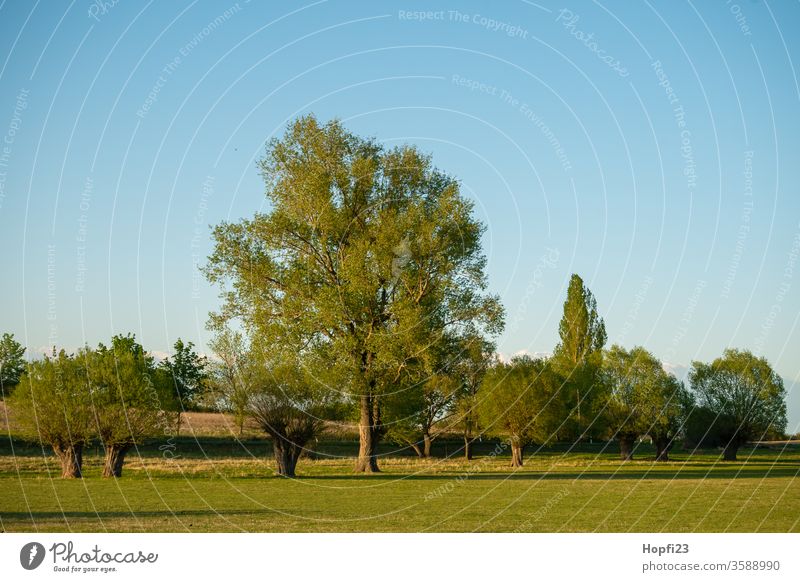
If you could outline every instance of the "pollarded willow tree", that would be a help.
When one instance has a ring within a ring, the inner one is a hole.
[[[535,443],[544,444],[556,438],[556,432],[565,415],[561,389],[563,381],[550,362],[542,359],[533,359],[527,356],[514,357],[509,363],[498,362],[488,370],[484,378],[480,398],[479,410],[482,423],[487,433],[507,438],[511,444],[512,467],[522,467],[525,446]]]
[[[161,387],[154,381],[156,368],[153,359],[135,339],[133,335],[114,335],[110,346],[99,344],[96,350],[83,349],[77,357],[85,361],[92,392],[92,403],[97,434],[105,450],[102,476],[109,478],[121,477],[125,459],[131,448],[142,444],[145,439],[163,435],[167,427],[166,409],[169,408],[170,390],[171,386],[163,381]]]
[[[723,447],[723,460],[735,461],[738,449],[750,439],[763,439],[769,430],[781,433],[786,430],[786,395],[782,379],[772,368],[766,359],[746,350],[728,349],[710,364],[695,361],[689,376],[693,395],[699,407],[709,413],[711,424],[705,432],[713,432]]]
[[[51,446],[62,467],[62,478],[82,478],[83,450],[94,434],[94,411],[85,361],[68,354],[63,350],[56,354],[55,349],[53,354],[29,363],[10,399],[10,407],[24,434],[40,441],[43,446]]]
[[[212,328],[237,318],[251,334],[282,351],[301,355],[307,351],[325,359],[332,374],[346,379],[346,391],[358,406],[360,445],[356,471],[378,472],[376,448],[384,433],[384,395],[406,385],[433,346],[463,334],[500,332],[504,313],[498,299],[486,294],[485,260],[480,243],[483,227],[473,216],[471,203],[461,196],[457,181],[432,167],[430,158],[409,146],[390,149],[346,131],[337,120],[322,125],[311,115],[293,122],[283,137],[271,141],[260,164],[270,209],[242,222],[219,224],[214,230],[215,248],[205,272],[212,283],[223,285],[223,308],[211,317]]]
[[[633,460],[635,442],[641,436],[649,433],[656,447],[656,459],[663,461],[668,460],[668,450],[677,431],[677,421],[681,411],[681,394],[682,386],[674,377],[664,370],[660,361],[643,347],[634,347],[629,351],[615,344],[605,353],[603,361],[603,381],[607,390],[603,410],[603,414],[613,435],[619,440],[621,460]]]
[[[327,388],[321,380],[325,375],[324,370],[320,370],[310,356],[300,359],[296,354],[278,353],[273,345],[261,346],[257,343],[249,349],[248,358],[252,369],[247,408],[249,415],[262,430],[271,437],[277,475],[294,478],[297,462],[303,454],[309,452],[308,447],[319,434],[323,427],[324,420],[329,417],[337,402],[337,393]]]

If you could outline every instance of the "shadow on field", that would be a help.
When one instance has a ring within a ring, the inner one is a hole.
[[[357,474],[317,475],[300,476],[301,479],[316,480],[390,480],[439,481],[460,478],[472,480],[527,480],[534,481],[565,480],[569,481],[614,480],[674,480],[709,479],[750,479],[800,477],[800,466],[788,467],[753,467],[750,463],[725,467],[708,462],[707,469],[698,468],[693,462],[690,468],[665,469],[655,465],[650,469],[644,468],[632,470],[622,465],[618,471],[611,470],[601,471],[527,471],[523,469],[515,472],[491,471],[471,472],[467,470],[442,471],[436,474],[409,474],[384,472],[366,476]]]
[[[6,512],[2,514],[4,520],[13,521],[35,521],[45,519],[69,520],[74,519],[94,519],[139,518],[155,518],[174,519],[184,517],[198,516],[207,518],[216,515],[223,517],[230,515],[255,515],[280,514],[273,509],[254,508],[252,509],[234,509],[216,510],[204,509],[171,511],[167,510],[159,511],[151,510],[133,511],[38,511],[30,513],[26,512]]]

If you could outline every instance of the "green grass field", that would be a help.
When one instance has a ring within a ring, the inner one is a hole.
[[[5,531],[107,531],[111,532],[198,531],[357,532],[362,531],[613,532],[800,532],[800,444],[741,449],[739,463],[722,463],[716,450],[690,455],[678,450],[669,464],[640,460],[621,464],[612,445],[586,445],[576,452],[560,446],[528,454],[523,470],[511,471],[506,457],[487,455],[491,447],[487,442],[470,464],[459,459],[422,461],[408,456],[386,456],[379,475],[353,475],[352,460],[335,456],[351,452],[352,443],[327,443],[320,447],[321,459],[300,461],[297,480],[272,477],[267,441],[253,440],[238,444],[230,438],[179,439],[169,459],[154,445],[130,456],[121,480],[101,480],[99,450],[87,452],[84,480],[61,481],[57,462],[34,446],[15,441],[13,453],[7,438],[0,449],[0,527]],[[652,457],[652,450],[642,445],[636,455],[641,459]],[[443,455],[457,444],[438,443],[437,453]]]

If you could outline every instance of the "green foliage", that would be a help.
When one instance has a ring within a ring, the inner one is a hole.
[[[454,419],[452,426],[461,430],[465,440],[465,446],[468,447],[471,442],[480,432],[481,428],[479,411],[480,391],[484,377],[487,371],[495,361],[495,345],[479,336],[474,336],[466,339],[462,342],[461,356],[454,367],[454,374],[459,384],[454,405]]]
[[[198,404],[207,386],[209,376],[207,369],[208,363],[206,358],[198,355],[194,350],[193,342],[184,343],[179,337],[173,347],[174,351],[173,355],[161,362],[161,368],[171,378],[175,395],[182,408],[193,408]]]
[[[428,348],[421,360],[424,364],[416,367],[419,377],[411,377],[414,383],[387,397],[388,408],[394,415],[389,425],[388,436],[400,444],[409,445],[422,457],[429,457],[431,444],[439,435],[441,431],[453,428],[458,397],[464,396],[465,383],[469,381],[477,382],[474,369],[478,364],[475,360],[475,344],[483,343],[490,346],[481,336],[449,337]]]
[[[484,378],[480,399],[480,419],[487,433],[509,438],[511,443],[523,446],[533,443],[543,444],[555,439],[555,434],[565,415],[564,405],[561,396],[562,378],[548,361],[523,356],[514,358],[510,363],[499,362],[489,369]]]
[[[346,131],[337,120],[321,126],[312,115],[294,121],[282,138],[271,141],[260,165],[271,210],[238,223],[222,223],[214,229],[215,248],[205,272],[210,282],[223,285],[223,308],[211,317],[210,325],[215,329],[236,318],[241,321],[250,337],[258,337],[281,351],[325,359],[327,374],[340,380],[338,384],[360,404],[362,416],[375,440],[383,434],[383,396],[401,386],[410,387],[423,371],[432,367],[427,358],[439,344],[467,334],[499,332],[504,314],[498,298],[486,295],[485,259],[479,246],[484,227],[472,217],[472,204],[460,195],[457,181],[433,168],[429,159],[410,146],[386,150],[373,140],[360,138]]]
[[[210,362],[210,385],[215,408],[232,413],[241,435],[254,387],[254,381],[255,369],[248,352],[248,347],[242,333],[224,327],[219,331],[209,345],[220,361]]]
[[[272,439],[278,474],[291,477],[295,475],[295,466],[301,455],[309,452],[308,445],[317,437],[337,400],[337,394],[318,382],[312,368],[307,367],[308,360],[301,362],[295,354],[278,353],[271,349],[267,352],[257,344],[251,356],[253,367],[251,390],[249,395],[247,409],[250,416]]]
[[[698,406],[693,397],[691,403],[685,406],[683,416],[683,427],[682,431],[685,445],[688,448],[714,448],[722,446],[725,444],[716,425],[718,418],[717,414],[705,406]]]
[[[596,301],[592,293],[584,284],[580,276],[574,273],[571,277],[559,327],[560,342],[554,350],[553,363],[565,379],[564,394],[567,407],[570,413],[560,432],[569,439],[578,439],[600,432],[602,428],[598,423],[597,418],[603,397],[598,377],[602,363],[602,350],[607,338],[603,319],[598,315]]]
[[[91,387],[97,434],[106,447],[114,445],[125,446],[140,444],[146,438],[163,434],[166,423],[162,398],[151,378],[155,368],[153,360],[135,340],[134,335],[113,336],[110,348],[100,344],[96,350],[84,349],[76,356],[85,360]]]
[[[681,406],[681,384],[670,374],[664,370],[660,361],[643,347],[635,347],[628,351],[615,344],[606,352],[603,362],[603,380],[608,388],[605,414],[610,430],[617,435],[626,435],[632,438],[647,434],[656,434],[673,433],[680,418]]]
[[[0,341],[0,397],[9,394],[19,382],[21,376],[25,370],[25,361],[24,356],[25,348],[18,342],[14,338],[13,334],[4,333]]]
[[[91,440],[95,430],[94,411],[90,386],[85,361],[63,351],[29,363],[19,385],[9,399],[9,408],[25,435],[57,449],[64,449],[76,446],[82,446]]]
[[[458,388],[457,380],[453,376],[443,373],[438,373],[421,382],[421,391],[414,385],[410,389],[388,397],[390,407],[397,419],[389,423],[387,436],[398,443],[411,446],[422,457],[429,456],[431,443],[438,435],[434,430],[435,425],[445,420],[449,416]]]
[[[692,390],[698,406],[707,412],[705,416],[714,417],[706,432],[711,436],[710,440],[717,440],[730,451],[735,459],[735,449],[749,440],[762,438],[770,431],[784,433],[787,423],[786,414],[785,391],[781,377],[773,370],[765,358],[756,356],[747,350],[728,349],[710,364],[695,361],[689,376]]]
[[[150,378],[156,370],[152,359],[131,335],[113,337],[110,348],[100,344],[96,350],[85,348],[73,356],[64,352],[30,363],[20,385],[9,401],[12,413],[26,435],[52,447],[61,460],[64,477],[81,477],[83,447],[97,437],[103,444],[106,455],[105,476],[120,476],[126,452],[131,446],[141,444],[147,438],[163,434],[165,423],[162,396]]]
[[[563,315],[559,325],[559,332],[560,342],[553,353],[559,358],[574,365],[582,363],[593,353],[600,351],[606,343],[607,337],[603,319],[598,315],[596,301],[593,295],[578,274],[572,274],[568,288],[567,298],[564,304]]]

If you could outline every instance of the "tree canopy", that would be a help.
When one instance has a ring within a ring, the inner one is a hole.
[[[292,122],[285,135],[270,142],[260,164],[270,210],[237,223],[222,223],[213,229],[215,247],[205,271],[210,281],[223,286],[223,308],[210,319],[215,328],[234,318],[240,320],[250,335],[257,335],[284,351],[324,358],[332,373],[343,379],[346,393],[358,405],[361,446],[356,471],[378,471],[375,447],[385,432],[384,396],[401,385],[411,387],[420,367],[431,368],[428,358],[436,345],[470,333],[496,333],[502,328],[503,310],[497,297],[486,295],[485,259],[479,244],[484,228],[473,216],[473,204],[461,195],[457,181],[431,166],[431,159],[409,145],[388,150],[375,141],[350,134],[337,120],[322,125],[311,115]]]
[[[0,341],[0,398],[11,391],[19,382],[20,377],[25,369],[25,361],[24,357],[25,349],[20,343],[15,340],[13,334],[4,333]]]
[[[161,368],[172,380],[175,396],[183,409],[195,407],[207,386],[208,376],[208,361],[204,356],[200,356],[194,349],[194,344],[190,342],[184,343],[182,339],[178,338],[173,347],[175,353],[161,362]]]
[[[668,445],[675,429],[674,425],[680,413],[680,383],[663,369],[662,363],[643,347],[635,347],[628,351],[615,344],[606,353],[603,359],[603,380],[607,389],[604,407],[604,416],[611,432],[619,439],[622,459],[628,460],[633,458],[633,446],[636,439],[643,435],[648,434],[662,442],[664,448],[656,454],[665,461]]]
[[[607,339],[604,321],[598,314],[596,300],[579,275],[573,274],[570,279],[562,317],[559,324],[559,342],[554,350],[553,361],[565,379],[565,400],[570,411],[570,416],[561,431],[568,439],[579,439],[600,429],[598,422],[599,404],[602,400],[601,385],[597,380],[602,360],[602,351]]]
[[[562,379],[548,361],[522,356],[513,358],[509,363],[497,362],[486,374],[480,400],[481,421],[488,433],[508,437],[512,451],[512,467],[522,467],[524,448],[533,442],[542,444],[555,439],[555,434],[564,417],[564,405],[561,396]]]
[[[103,477],[120,477],[126,455],[132,446],[141,444],[145,438],[154,437],[164,433],[166,424],[164,400],[169,398],[170,394],[159,391],[152,378],[155,368],[153,359],[135,339],[133,335],[118,335],[113,337],[110,346],[99,344],[96,350],[85,349],[78,353],[78,358],[85,358],[91,391],[97,434],[105,449]]]
[[[724,448],[724,459],[735,460],[738,449],[748,440],[763,438],[768,431],[775,430],[781,434],[786,429],[786,415],[785,391],[782,379],[772,368],[765,358],[756,356],[748,350],[727,349],[722,356],[711,363],[694,362],[689,377],[692,391],[698,405],[715,416],[709,430],[717,434]]]
[[[62,350],[29,363],[19,385],[12,395],[10,401],[11,408],[25,435],[52,447],[62,466],[62,478],[80,478],[82,474],[83,449],[95,433],[95,423],[91,392],[85,361]]]

